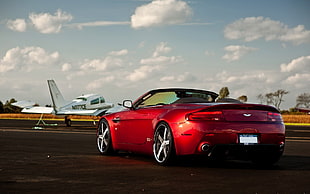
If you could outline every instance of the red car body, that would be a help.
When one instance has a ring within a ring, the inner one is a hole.
[[[175,156],[190,155],[205,155],[210,158],[220,159],[231,157],[242,159],[250,159],[255,162],[261,164],[272,164],[278,161],[284,151],[285,137],[285,127],[282,120],[281,115],[277,109],[273,107],[264,105],[242,103],[238,101],[230,99],[222,99],[221,102],[215,102],[218,95],[212,92],[202,90],[190,89],[172,89],[162,89],[152,90],[138,98],[133,104],[131,101],[124,101],[125,110],[106,115],[102,117],[99,123],[97,134],[97,147],[101,154],[110,154],[116,151],[121,150],[153,155],[158,163],[162,165],[170,164],[175,158]]]

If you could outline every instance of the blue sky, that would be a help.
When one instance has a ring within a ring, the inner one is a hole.
[[[305,92],[310,93],[310,16],[309,12],[310,2],[306,0],[279,0],[267,1],[225,0],[221,1],[203,0],[98,0],[82,1],[76,0],[56,1],[38,0],[0,0],[0,100],[4,102],[13,97],[18,100],[32,100],[42,105],[51,104],[46,79],[54,79],[62,91],[65,98],[69,100],[82,94],[95,93],[103,94],[107,101],[117,103],[125,99],[134,99],[149,89],[167,87],[186,87],[206,89],[217,92],[226,85],[230,90],[230,97],[248,96],[249,102],[258,102],[256,96],[281,89],[289,91],[285,97],[281,109],[287,109],[295,106],[297,96]]]

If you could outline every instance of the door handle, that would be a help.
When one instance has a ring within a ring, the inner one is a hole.
[[[118,117],[116,117],[111,120],[115,123],[116,123],[120,121],[120,118]]]

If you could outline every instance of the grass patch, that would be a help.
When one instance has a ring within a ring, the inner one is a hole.
[[[284,123],[288,123],[292,124],[295,123],[301,124],[300,123],[306,124],[310,124],[310,115],[288,115],[284,114],[283,116],[282,114],[282,117],[284,121]]]

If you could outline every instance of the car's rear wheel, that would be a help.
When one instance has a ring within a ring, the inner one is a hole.
[[[158,164],[163,165],[168,165],[172,163],[174,159],[175,155],[174,146],[173,136],[170,128],[167,123],[161,122],[157,127],[154,134],[153,153],[154,156]]]
[[[113,153],[114,151],[112,145],[112,140],[111,135],[110,128],[106,120],[102,119],[99,123],[97,135],[97,148],[100,153],[104,155],[108,155]]]

